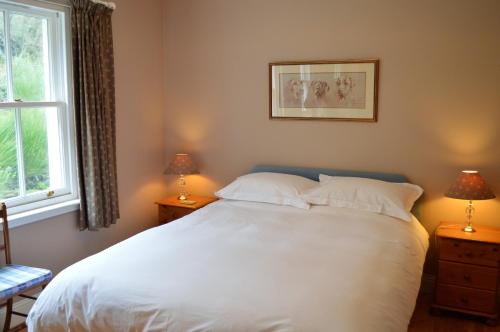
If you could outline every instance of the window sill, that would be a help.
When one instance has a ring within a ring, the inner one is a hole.
[[[64,214],[79,210],[80,204],[80,199],[75,199],[77,200],[72,200],[28,211],[15,214],[9,217],[9,228],[14,228],[32,223],[33,223]]]

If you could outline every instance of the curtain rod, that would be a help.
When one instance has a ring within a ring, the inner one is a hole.
[[[91,2],[101,4],[113,10],[117,9],[116,8],[116,4],[114,2],[110,2],[99,0],[90,0]],[[51,4],[62,6],[70,8],[72,7],[69,3],[69,1],[60,1],[62,2],[55,1],[45,0],[41,0],[39,1],[45,2]]]
[[[116,8],[116,4],[114,2],[110,2],[101,0],[89,0],[94,3],[101,4],[113,10],[117,9]]]

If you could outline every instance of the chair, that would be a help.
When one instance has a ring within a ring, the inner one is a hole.
[[[3,228],[3,233],[4,243],[0,247],[5,253],[5,266],[0,267],[0,308],[6,306],[5,321],[4,323],[3,332],[10,331],[17,331],[25,326],[24,322],[10,330],[11,320],[13,314],[18,316],[27,317],[24,313],[13,311],[13,299],[17,296],[33,300],[37,298],[24,293],[39,287],[43,288],[48,284],[52,277],[52,272],[49,270],[19,265],[12,264],[11,259],[8,222],[7,219],[7,209],[5,203],[0,203],[0,217]]]

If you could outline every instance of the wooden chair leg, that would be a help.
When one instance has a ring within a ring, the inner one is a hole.
[[[12,314],[13,306],[13,300],[12,298],[8,300],[6,306],[5,318],[3,332],[5,332],[9,331],[10,327]]]

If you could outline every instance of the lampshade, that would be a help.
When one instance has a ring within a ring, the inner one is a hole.
[[[487,185],[484,180],[481,176],[478,171],[462,171],[460,175],[446,193],[445,196],[452,198],[458,199],[469,200],[484,200],[491,199],[495,198],[495,195]]]
[[[174,158],[169,164],[167,168],[165,169],[164,174],[175,174],[180,175],[199,174],[197,166],[193,161],[188,154],[182,153],[177,153]]]

